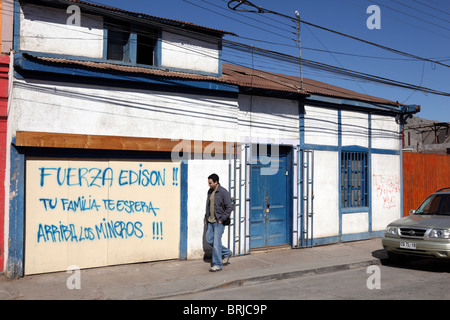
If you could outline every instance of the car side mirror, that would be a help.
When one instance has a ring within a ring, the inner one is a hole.
[[[411,209],[409,212],[410,215],[414,215],[416,211],[417,210]]]

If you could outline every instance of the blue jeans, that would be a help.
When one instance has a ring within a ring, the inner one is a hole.
[[[213,223],[208,223],[206,235],[206,241],[213,247],[212,254],[212,260],[213,264],[221,268],[223,267],[222,262],[222,258],[230,256],[232,254],[231,250],[222,245],[221,241],[225,226],[222,224],[217,222]]]

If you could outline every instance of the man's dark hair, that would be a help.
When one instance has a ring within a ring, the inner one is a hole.
[[[219,180],[219,176],[216,174],[215,173],[211,174],[208,178],[208,180],[211,179],[214,181],[212,182],[218,182]]]

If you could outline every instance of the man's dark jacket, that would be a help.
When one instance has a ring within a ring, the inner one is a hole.
[[[215,194],[214,201],[214,211],[217,222],[221,222],[225,225],[230,225],[230,215],[234,207],[231,201],[231,198],[229,192],[219,184],[219,185]],[[205,218],[207,222],[210,213],[210,197],[213,190],[209,189],[208,191],[206,205],[206,209]]]

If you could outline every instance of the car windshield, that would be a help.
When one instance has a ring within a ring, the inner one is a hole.
[[[420,205],[415,214],[430,215],[450,215],[450,194],[434,194],[429,197]]]

